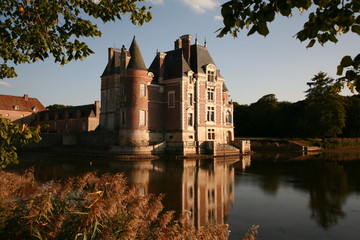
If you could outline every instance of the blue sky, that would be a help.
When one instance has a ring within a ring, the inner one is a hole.
[[[235,39],[230,36],[216,38],[216,30],[222,26],[222,20],[220,16],[220,4],[226,1],[206,0],[153,0],[148,3],[152,5],[153,20],[140,27],[132,25],[125,15],[122,21],[114,23],[97,22],[103,37],[85,40],[96,53],[82,61],[77,61],[61,66],[57,64],[51,58],[32,64],[17,65],[17,71],[19,78],[0,80],[0,94],[21,96],[26,93],[31,97],[37,97],[45,106],[53,104],[78,105],[90,104],[96,100],[100,100],[100,77],[107,63],[107,48],[112,47],[120,48],[124,44],[128,49],[134,35],[141,49],[146,65],[149,66],[157,51],[168,51],[173,49],[175,40],[182,35],[189,34],[193,35],[192,44],[197,36],[199,44],[203,44],[206,37],[208,48],[215,63],[225,78],[232,100],[242,104],[250,104],[267,94],[275,94],[279,101],[287,101],[294,102],[304,99],[304,91],[308,89],[307,82],[320,71],[327,72],[330,76],[335,77],[336,67],[344,55],[354,56],[360,52],[359,37],[351,33],[341,36],[337,44],[327,43],[324,48],[317,44],[312,48],[306,50],[306,43],[301,43],[293,37],[302,27],[307,18],[305,14],[301,16],[296,11],[291,19],[280,16],[269,26],[270,34],[265,38],[258,35],[247,37],[245,32]],[[347,90],[343,94],[350,94]]]

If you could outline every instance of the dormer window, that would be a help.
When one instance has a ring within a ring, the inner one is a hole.
[[[36,107],[33,107],[32,110],[33,112],[37,112],[38,111]]]
[[[207,81],[210,82],[215,82],[216,80],[216,73],[217,69],[215,65],[211,63],[204,66],[204,71],[206,72],[207,76]]]
[[[191,84],[194,82],[194,72],[190,70],[186,72],[190,85]]]
[[[19,106],[18,105],[14,105],[16,106],[13,106],[14,111],[15,110],[19,110]]]
[[[208,71],[207,74],[208,79],[206,79],[210,82],[214,82],[215,80],[215,72],[213,71]]]

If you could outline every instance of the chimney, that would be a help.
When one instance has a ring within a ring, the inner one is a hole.
[[[95,105],[94,103],[95,107],[95,113],[96,117],[100,117],[100,101],[95,101]]]
[[[184,35],[180,37],[182,44],[182,50],[184,58],[187,62],[190,60],[190,41],[192,37],[191,35],[187,34],[188,35]]]
[[[167,53],[161,52],[157,52],[157,54],[159,58],[159,83],[163,83],[164,75],[164,61],[166,54]]]
[[[24,94],[23,98],[24,98],[25,101],[28,101],[28,94]]]
[[[114,49],[114,58],[115,62],[114,66],[117,67],[119,67],[121,63],[120,64],[121,60],[121,51],[117,49]]]
[[[111,62],[113,58],[114,54],[114,48],[108,48],[108,69],[112,68],[111,67]]]
[[[124,45],[122,45],[120,56],[120,72],[122,75],[125,74],[127,67],[128,64],[130,59],[130,54],[128,50],[126,49]]]
[[[182,48],[182,40],[181,39],[177,39],[174,43],[174,48],[175,50],[178,49]]]

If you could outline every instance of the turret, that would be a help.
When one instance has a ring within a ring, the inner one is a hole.
[[[126,144],[136,145],[147,145],[149,141],[148,124],[148,86],[152,80],[145,65],[141,52],[135,37],[134,37],[129,50],[130,58],[129,62],[127,66],[126,74],[123,78],[126,88],[126,93],[127,97],[126,102],[126,116],[127,122],[125,127],[127,134]],[[123,139],[123,144],[125,139]]]

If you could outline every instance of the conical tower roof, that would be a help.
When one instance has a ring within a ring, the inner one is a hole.
[[[130,60],[127,68],[130,69],[144,70],[147,71],[141,52],[136,40],[135,35],[134,37],[130,47],[129,51],[131,58]]]

